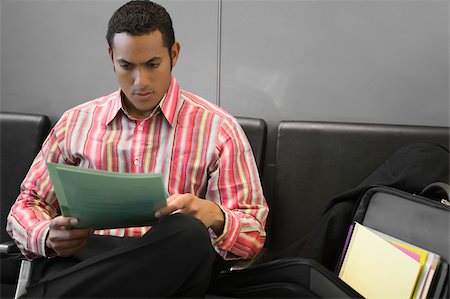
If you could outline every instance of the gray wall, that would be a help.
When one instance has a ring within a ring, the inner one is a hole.
[[[114,11],[127,1],[97,0],[2,0],[1,8],[1,111],[33,112],[47,114],[53,121],[57,120],[66,109],[83,102],[110,93],[118,88],[107,51],[106,33],[108,20]],[[173,18],[177,36],[182,45],[182,58],[175,70],[175,74],[183,87],[214,101],[216,97],[217,57],[218,1],[179,1],[164,1]]]
[[[266,169],[273,167],[277,121],[285,119],[336,121],[443,126],[449,126],[449,1],[369,0],[258,1],[254,0],[176,0],[160,1],[172,15],[176,34],[182,46],[181,57],[174,73],[183,88],[198,94],[223,107],[234,115],[266,118],[269,125],[269,146]],[[1,111],[11,111],[45,113],[55,122],[63,111],[77,104],[113,91],[117,86],[106,49],[105,35],[107,22],[113,11],[127,1],[97,0],[2,0],[1,8]]]

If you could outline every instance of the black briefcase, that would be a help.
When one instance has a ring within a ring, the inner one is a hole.
[[[296,258],[286,258],[268,262],[244,269],[224,272],[218,278],[216,291],[222,296],[245,298],[362,298],[358,293],[337,277],[337,275],[322,265],[311,259]]]
[[[448,199],[448,184],[436,183],[425,188],[421,195],[416,195],[388,187],[374,186],[365,193],[355,207],[353,220],[363,225],[425,249],[440,255],[442,263],[437,275],[438,279],[434,279],[427,298],[448,298],[449,290],[448,280],[449,242],[450,209]],[[335,273],[311,259],[299,258],[286,258],[264,263],[241,270],[222,272],[217,282],[217,292],[222,295],[231,297],[276,298],[362,298],[362,296],[338,277],[340,263],[336,267]]]

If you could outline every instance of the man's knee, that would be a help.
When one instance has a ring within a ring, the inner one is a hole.
[[[172,241],[176,242],[180,247],[179,247],[182,251],[191,250],[200,251],[198,250],[205,249],[212,250],[212,246],[210,237],[207,229],[201,221],[189,215],[178,213],[179,214],[174,214],[167,217],[163,220],[158,225],[163,227],[167,232],[174,232],[173,239]]]

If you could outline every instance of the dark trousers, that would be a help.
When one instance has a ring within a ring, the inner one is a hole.
[[[217,256],[212,246],[207,230],[200,221],[192,217],[181,214],[175,214],[163,219],[142,237],[130,238],[124,238],[105,236],[92,236],[84,250],[77,256],[66,258],[59,257],[52,259],[40,259],[34,262],[34,268],[31,283],[27,290],[26,298],[108,298],[203,297],[208,287],[213,269],[213,265]]]

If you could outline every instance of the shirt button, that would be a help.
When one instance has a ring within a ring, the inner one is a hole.
[[[134,160],[134,165],[137,166],[139,166],[139,160],[137,159]]]
[[[139,131],[142,131],[143,130],[143,126],[141,125],[139,125],[138,128]]]

